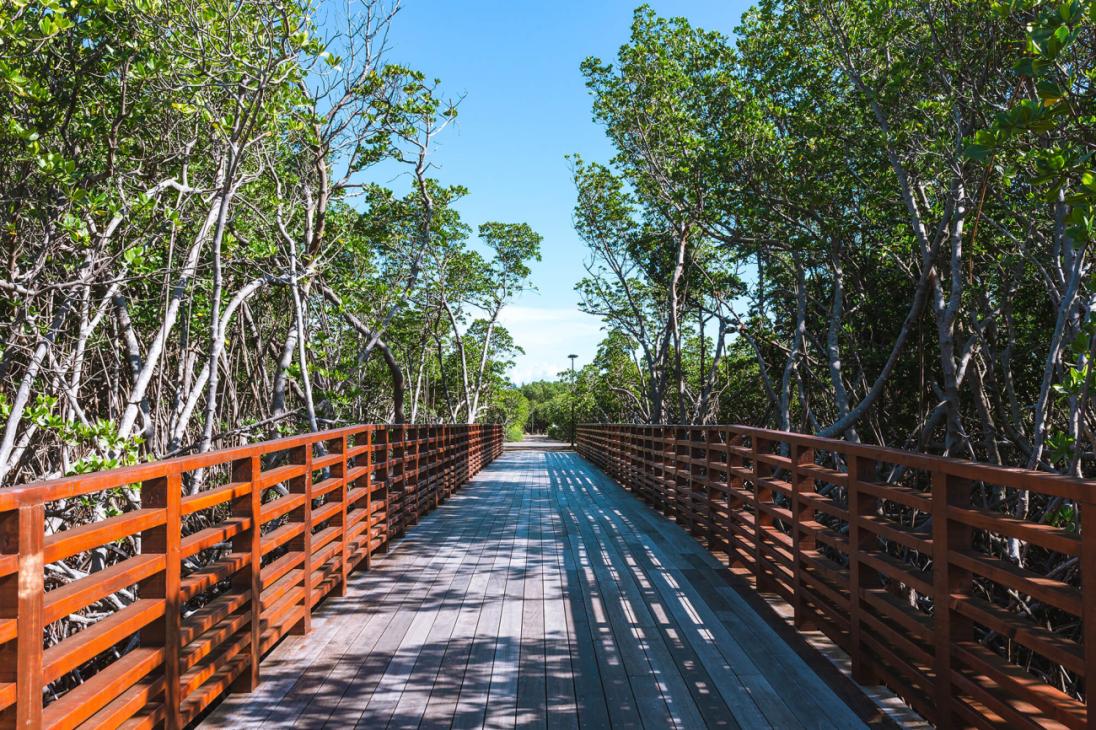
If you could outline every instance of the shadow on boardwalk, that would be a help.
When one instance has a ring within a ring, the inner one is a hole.
[[[348,597],[328,599],[314,615],[311,635],[286,639],[262,664],[263,684],[251,695],[230,695],[203,724],[208,727],[515,727],[856,727],[865,724],[835,693],[728,585],[717,562],[674,524],[652,512],[572,452],[517,451],[503,456],[413,529],[368,571],[353,576]]]

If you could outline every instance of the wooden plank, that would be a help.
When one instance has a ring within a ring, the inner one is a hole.
[[[615,632],[635,636],[648,664],[649,678],[631,672],[634,693],[638,698],[656,690],[660,695],[671,724],[678,727],[735,727],[730,711],[725,703],[711,698],[703,689],[712,685],[707,677],[695,677],[691,683],[683,675],[683,663],[677,662],[665,640],[682,634],[675,628],[663,633],[655,619],[643,589],[650,583],[630,555],[619,550],[622,524],[616,522],[601,502],[602,491],[587,475],[576,470],[575,485],[583,498],[582,531],[594,557],[595,571],[609,598],[610,613],[616,625]],[[662,709],[652,700],[649,710],[642,713],[645,723],[651,722]],[[704,711],[697,705],[698,700],[704,703]]]
[[[527,491],[523,489],[523,503],[519,516],[513,549],[502,601],[499,627],[496,637],[494,659],[492,663],[484,728],[506,728],[515,726],[522,620],[524,604],[524,576],[528,568],[528,554],[531,526]]]
[[[454,555],[467,537],[470,529],[446,535],[441,550],[435,544],[430,548],[426,542],[417,548],[432,550],[439,554],[439,559],[431,563],[430,570],[421,572],[414,582],[404,585],[401,603],[393,610],[384,612],[385,622],[370,631],[374,636],[363,636],[364,643],[354,647],[340,664],[338,685],[333,689],[326,689],[320,697],[338,698],[330,712],[330,723],[340,727],[351,727],[362,718],[392,659],[403,642],[425,601],[439,580],[445,580],[447,570],[454,562]],[[439,513],[434,513],[424,522],[431,525],[438,522]],[[316,713],[310,709],[306,724],[312,723]],[[420,524],[408,537],[412,538],[426,525]],[[446,533],[442,525],[438,525],[438,537]]]
[[[667,699],[668,692],[665,684],[665,677],[657,672],[647,653],[650,641],[650,628],[636,620],[636,607],[628,602],[621,590],[620,581],[622,577],[609,560],[602,540],[589,525],[591,504],[583,502],[580,506],[573,503],[573,494],[567,500],[572,503],[565,507],[565,519],[576,528],[570,539],[578,541],[577,549],[590,568],[595,585],[594,596],[599,603],[594,622],[601,632],[611,631],[640,713],[645,725],[674,726]],[[581,476],[571,479],[571,487],[581,491]]]
[[[441,560],[433,564],[431,572],[422,574],[418,581],[411,584],[399,609],[379,635],[371,650],[364,654],[360,650],[347,654],[343,661],[347,666],[357,662],[357,671],[341,689],[342,695],[331,714],[331,722],[341,727],[352,726],[356,722],[367,725],[366,711],[378,691],[386,704],[390,700],[383,695],[391,688],[392,676],[386,678],[393,659],[397,660],[395,676],[400,676],[399,668],[407,658],[397,657],[410,631],[413,639],[422,630],[429,630],[429,625],[420,614],[425,614],[423,607],[441,584],[443,593],[453,578],[454,567],[459,563],[461,552],[467,548],[467,539],[474,533],[477,522],[465,523],[458,531],[444,535],[444,539],[435,540],[429,549],[441,552]],[[439,533],[444,533],[441,528],[449,523],[443,521],[444,512],[435,512],[424,520],[426,524],[438,523]]]
[[[641,715],[617,641],[607,617],[599,585],[586,548],[577,534],[578,529],[567,505],[567,484],[571,479],[563,468],[567,461],[564,455],[552,454],[550,460],[550,476],[558,481],[554,491],[563,520],[563,533],[566,555],[568,595],[581,597],[581,602],[576,598],[573,605],[581,603],[581,607],[576,605],[576,633],[589,635],[591,651],[584,657],[580,652],[579,661],[581,672],[576,673],[576,690],[584,689],[583,678],[595,673],[590,661],[595,662],[596,672],[601,678],[608,721],[614,727],[643,727]],[[579,697],[580,720],[583,724],[583,698]]]
[[[467,650],[473,635],[489,577],[490,568],[496,556],[493,543],[479,536],[472,538],[481,542],[481,547],[465,558],[434,620],[423,651],[419,652],[388,727],[448,726],[454,712],[468,657]],[[434,713],[427,716],[431,707]]]
[[[475,515],[465,533],[469,538],[455,542],[452,554],[416,614],[357,724],[362,727],[417,728],[425,711],[429,694],[454,627],[457,609],[470,582],[471,572],[477,564],[486,542],[476,537],[482,535],[491,518],[482,512]]]
[[[613,503],[611,512],[600,504],[600,487],[591,483],[584,485],[593,507],[586,512],[596,516],[603,527],[599,542],[618,567],[619,580],[639,621],[650,635],[648,656],[667,685],[664,698],[677,726],[738,727],[731,709],[713,690],[714,681],[685,638],[686,631],[666,609],[665,602],[646,571],[650,567],[633,555],[627,533],[629,526],[627,522],[616,523],[611,514],[621,507]]]
[[[446,552],[422,550],[422,544],[414,544],[406,537],[396,544],[385,561],[376,563],[372,572],[359,574],[352,580],[350,597],[339,600],[340,606],[332,605],[336,619],[325,630],[327,648],[301,676],[284,703],[289,706],[296,704],[298,711],[291,718],[290,724],[318,725],[332,717],[338,718],[336,709],[361,669],[361,658],[374,648],[382,635],[390,628],[393,619],[401,610],[413,611],[415,606],[410,603],[417,594],[417,582],[431,582],[440,572],[442,562],[447,558]],[[431,536],[441,533],[432,533],[426,523],[420,527]],[[359,713],[349,720],[349,725],[355,722]]]
[[[733,589],[717,576],[706,575],[704,570],[681,570],[682,577],[695,586],[705,603],[714,611],[721,625],[738,640],[739,644],[749,657],[761,666],[769,664],[775,667],[765,675],[779,690],[783,685],[771,681],[785,676],[784,683],[797,686],[796,702],[789,703],[790,710],[806,724],[811,718],[828,717],[828,727],[856,727],[859,721],[853,712],[842,702],[831,702],[831,691],[825,683],[790,646],[765,632],[761,634],[754,629],[754,622],[759,619],[748,605],[735,606],[743,601]],[[751,611],[750,615],[744,617],[743,611]]]
[[[503,553],[503,541],[497,525],[515,524],[509,510],[514,501],[514,494],[504,495],[497,500],[498,508],[492,503],[492,524],[475,538],[484,541],[484,549],[470,579],[453,624],[452,630],[440,664],[434,677],[420,722],[419,728],[448,728],[452,723],[481,613],[484,607],[491,576],[499,571],[508,569],[508,553]]]
[[[716,641],[710,634],[711,628],[696,615],[701,602],[689,585],[667,575],[668,571],[679,560],[674,556],[681,551],[700,550],[699,546],[678,526],[665,524],[665,520],[657,519],[660,540],[652,540],[648,531],[637,529],[629,536],[631,554],[641,562],[652,585],[661,598],[662,606],[714,680],[714,684],[739,724],[750,727],[768,724],[766,713],[781,715],[786,724],[777,726],[798,726],[782,699],[766,687],[761,689],[774,702],[763,710],[761,698],[757,698],[759,680],[763,679],[761,671],[747,659],[735,640],[728,637],[726,643]],[[616,509],[631,513],[633,505],[622,500],[613,503]],[[671,548],[659,549],[659,541]],[[608,489],[620,489],[609,483]]]
[[[659,547],[646,530],[634,530],[628,538],[631,553],[643,566],[654,588],[662,598],[664,607],[674,619],[682,635],[697,654],[702,664],[711,675],[720,694],[731,708],[738,723],[747,728],[767,723],[779,727],[796,727],[804,725],[769,681],[765,672],[742,647],[739,642],[761,631],[763,636],[772,633],[755,615],[755,624],[743,625],[740,633],[720,632],[718,624],[702,596],[679,569],[686,562],[683,556],[705,551],[680,529],[657,522],[660,532],[669,549]],[[630,517],[634,516],[632,504],[616,502],[615,507]],[[778,670],[772,676],[783,686],[786,682]],[[824,716],[815,720],[825,726]],[[610,484],[608,490],[620,488]]]
[[[526,553],[526,566],[523,572],[523,594],[517,679],[516,722],[522,728],[545,728],[547,719],[547,691],[544,607],[544,568],[545,554],[543,526],[547,517],[548,497],[536,471],[531,470],[524,475],[529,493],[530,528]]]
[[[575,693],[576,710],[580,727],[607,727],[609,723],[608,700],[598,662],[598,654],[580,582],[578,565],[566,542],[561,524],[560,541],[562,545],[558,551],[558,558],[561,575],[561,590],[566,599],[563,603],[571,653],[570,659]]]
[[[569,729],[578,727],[578,711],[575,688],[575,680],[571,658],[577,649],[563,579],[562,552],[562,522],[548,491],[549,503],[542,522],[544,555],[543,586],[542,591],[547,713],[546,724],[549,729]],[[537,476],[540,484],[546,491],[551,489],[545,461],[546,455],[540,453],[538,460],[541,470]],[[600,689],[600,678],[595,678],[595,686]]]
[[[502,606],[516,538],[519,520],[517,515],[513,515],[508,523],[501,525],[501,549],[498,554],[489,579],[483,605],[470,649],[452,721],[452,728],[474,728],[483,725],[497,639],[502,616]],[[519,493],[519,511],[524,495]],[[470,495],[470,490],[463,495]]]

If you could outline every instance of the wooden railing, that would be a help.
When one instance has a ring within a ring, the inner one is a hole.
[[[249,690],[260,682],[260,658],[287,633],[308,633],[312,608],[329,592],[345,593],[348,574],[432,509],[502,451],[502,432],[499,426],[395,426],[363,425],[0,490],[0,721],[22,728],[115,727],[121,725],[182,727],[228,689]],[[82,503],[108,505],[119,513],[77,526],[58,524],[55,515],[79,510]],[[84,574],[73,569],[95,553],[98,570]]]
[[[733,426],[710,427],[587,425],[578,427],[578,451],[640,497],[681,524],[734,567],[752,572],[759,590],[778,593],[794,607],[796,625],[820,629],[850,655],[855,679],[865,684],[883,683],[938,727],[1096,727],[1086,703],[1062,689],[1084,696],[1085,681],[1096,668],[1096,483],[1025,470],[1005,468],[783,432]],[[1022,493],[1049,505],[1051,519],[1035,522],[1017,514],[1014,506]],[[1010,541],[1021,548],[1021,561],[1004,558]]]

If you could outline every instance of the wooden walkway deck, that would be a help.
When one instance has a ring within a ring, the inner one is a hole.
[[[856,728],[865,724],[720,574],[720,565],[676,525],[653,512],[574,453],[519,451],[505,454],[410,531],[372,570],[354,575],[348,597],[328,599],[314,614],[310,635],[287,637],[262,664],[263,684],[252,694],[232,694],[205,721],[202,727],[505,727]]]

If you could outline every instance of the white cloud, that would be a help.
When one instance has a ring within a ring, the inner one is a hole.
[[[500,321],[512,335],[516,343],[525,350],[525,354],[517,357],[509,376],[518,384],[540,379],[554,379],[558,373],[569,368],[568,354],[578,354],[576,366],[581,367],[593,358],[603,334],[600,320],[575,308],[550,308],[513,305],[503,309],[500,315]]]

